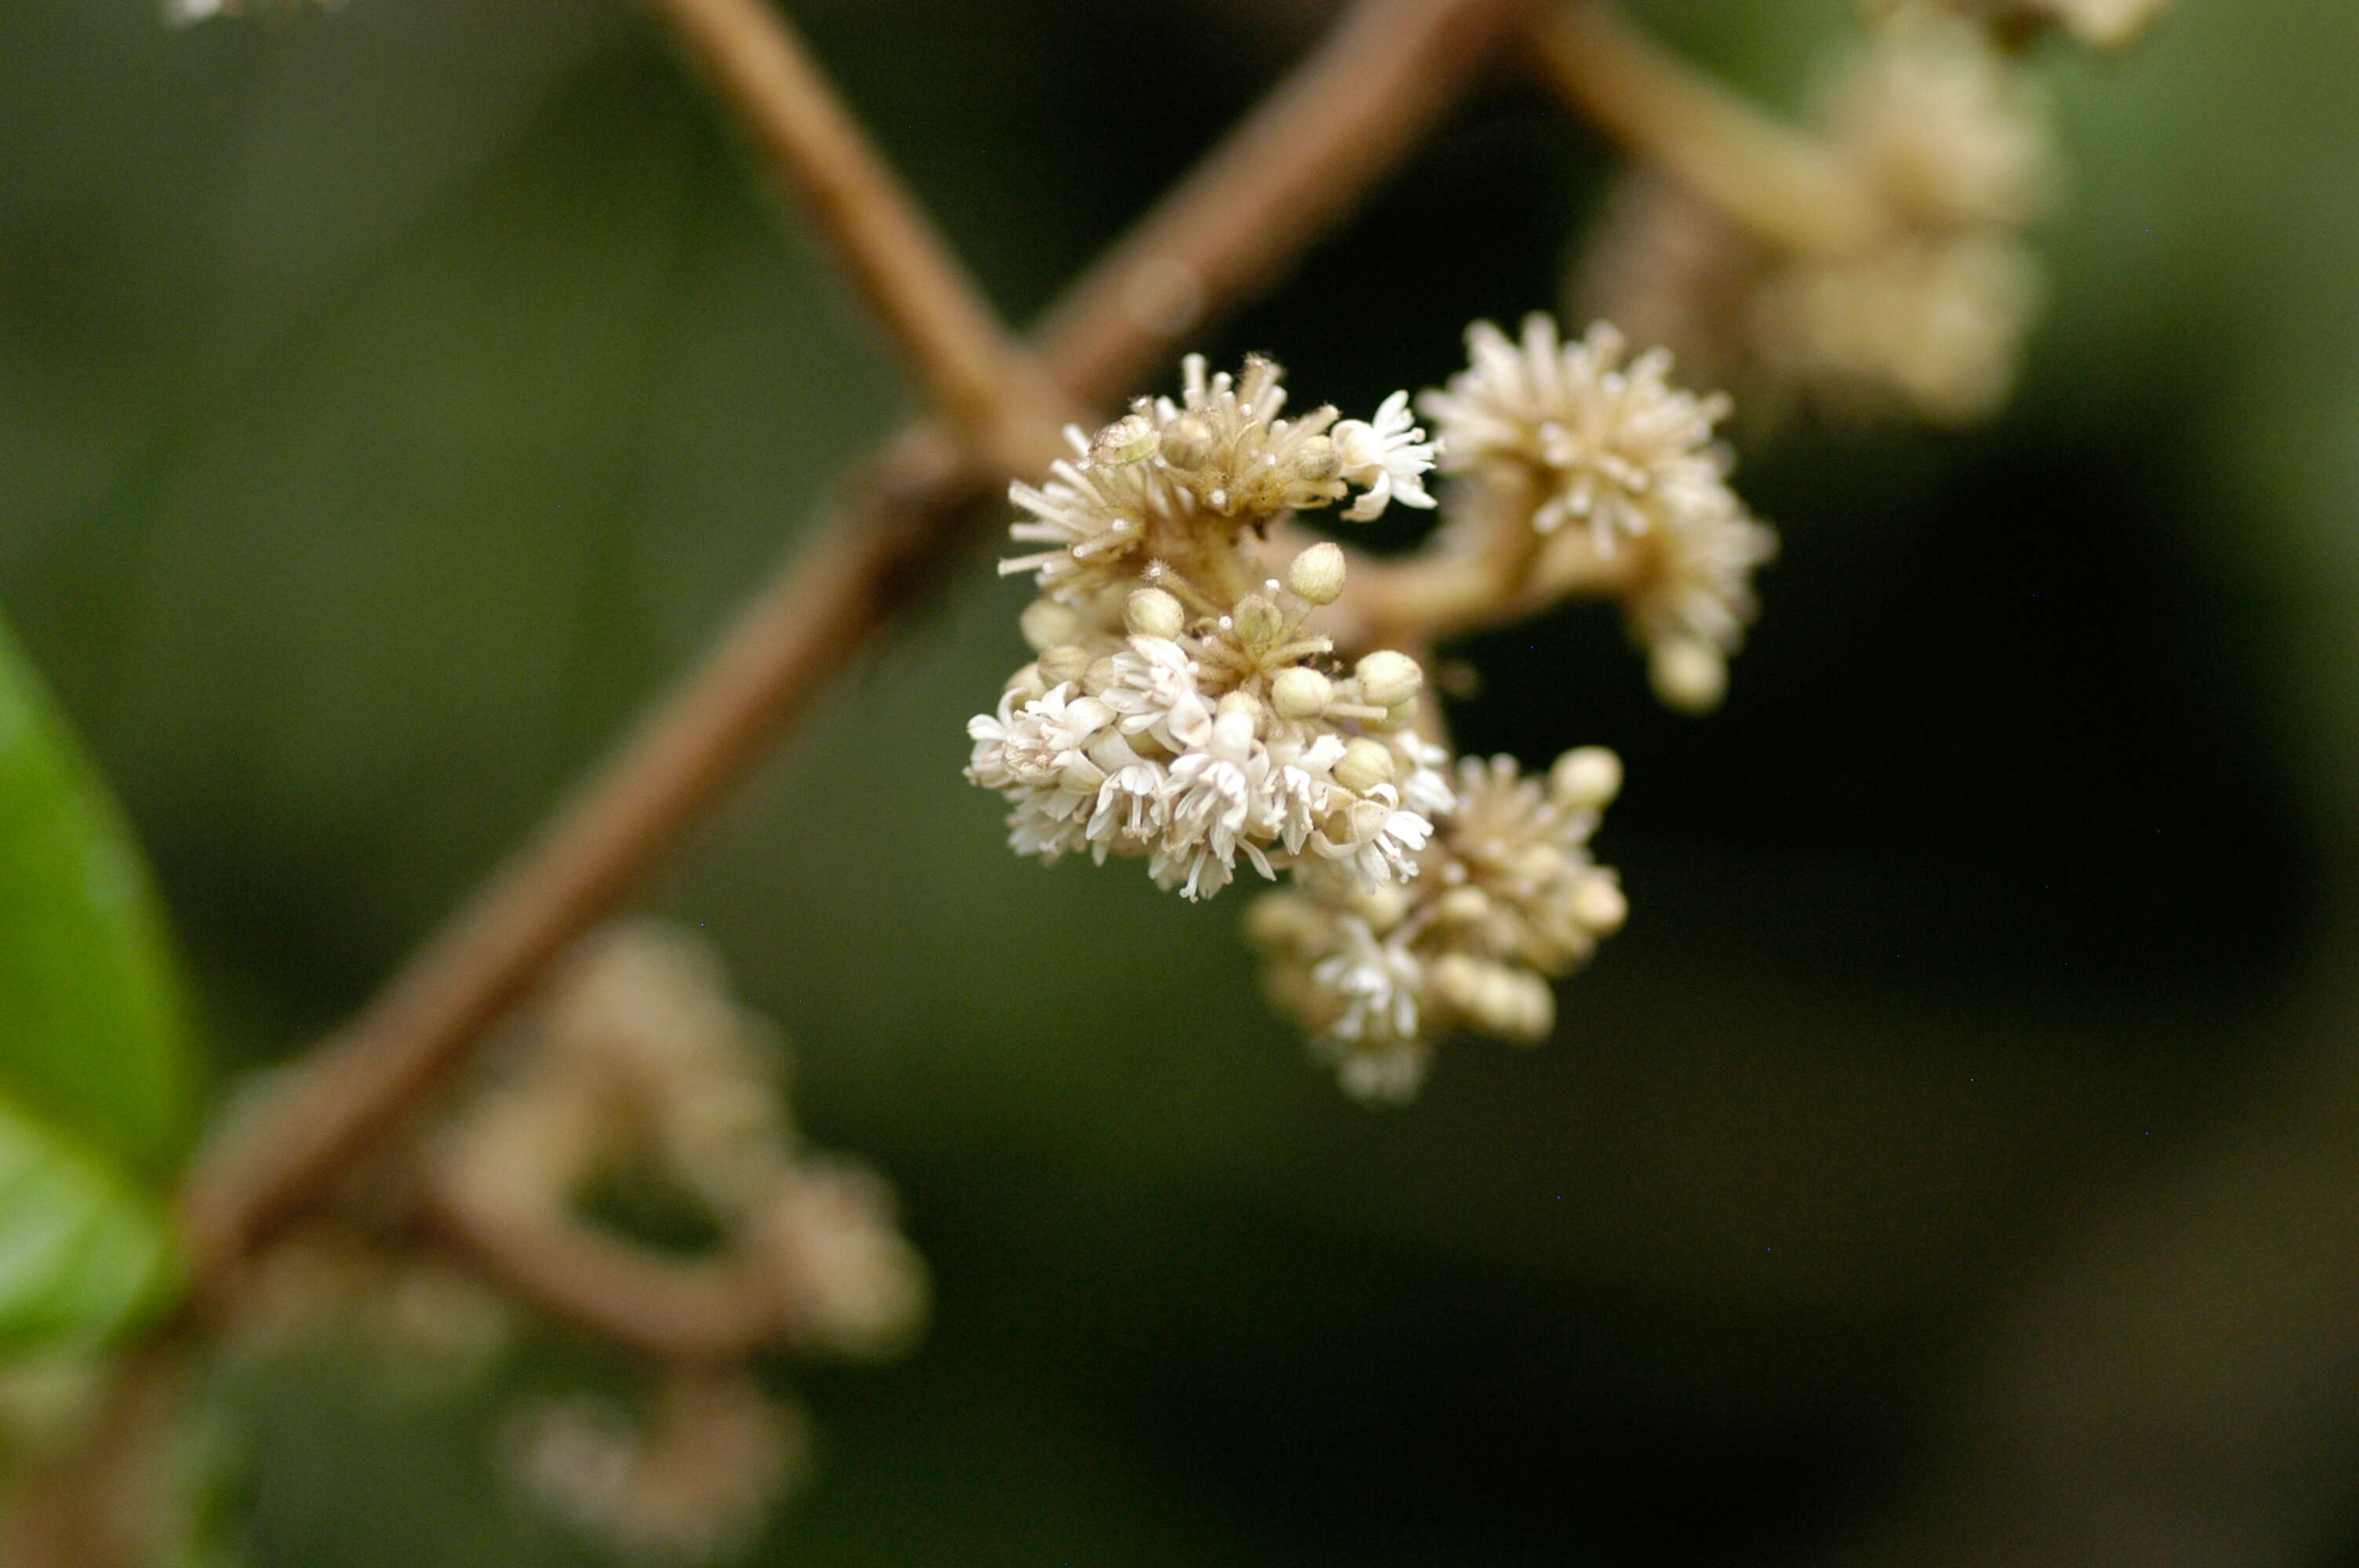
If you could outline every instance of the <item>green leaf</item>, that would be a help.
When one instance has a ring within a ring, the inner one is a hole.
[[[126,830],[12,639],[0,628],[0,1357],[82,1346],[101,1339],[158,1299],[170,1269],[170,1250],[156,1187],[179,1157],[189,1134],[192,1072],[179,993],[158,902]]]

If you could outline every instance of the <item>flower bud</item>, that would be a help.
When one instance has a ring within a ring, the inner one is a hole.
[[[1299,481],[1316,484],[1335,479],[1342,471],[1343,460],[1334,441],[1325,436],[1313,436],[1304,439],[1296,449],[1291,457],[1293,474]]]
[[[1185,611],[1179,600],[1168,591],[1158,588],[1145,588],[1131,592],[1125,604],[1125,622],[1129,631],[1136,634],[1168,639],[1176,638],[1185,624]]]
[[[1286,616],[1270,600],[1259,593],[1246,595],[1238,601],[1233,614],[1233,625],[1239,641],[1247,646],[1268,646],[1282,641],[1289,630]]]
[[[1430,982],[1435,993],[1449,1005],[1462,1012],[1471,1013],[1481,990],[1484,967],[1480,961],[1464,953],[1450,952],[1434,960],[1429,971]]]
[[[1258,898],[1247,906],[1245,924],[1248,939],[1256,945],[1270,950],[1288,950],[1309,946],[1329,937],[1330,921],[1310,900],[1279,892]]]
[[[1312,605],[1331,605],[1340,595],[1345,579],[1346,561],[1342,548],[1333,542],[1323,542],[1309,547],[1297,556],[1289,567],[1288,583],[1292,591]]]
[[[1514,852],[1511,862],[1512,869],[1517,876],[1536,884],[1549,882],[1564,870],[1564,852],[1553,845],[1546,843],[1529,843]]]
[[[1573,810],[1594,811],[1603,808],[1617,795],[1623,778],[1623,768],[1617,755],[1609,749],[1592,746],[1569,751],[1559,757],[1549,772],[1549,793],[1559,806]]]
[[[1091,654],[1077,645],[1064,644],[1043,651],[1038,662],[1041,680],[1051,687],[1071,682],[1082,682],[1092,663]]]
[[[1043,597],[1029,603],[1019,616],[1019,627],[1027,644],[1037,652],[1073,641],[1080,632],[1081,617],[1071,607]]]
[[[1477,1022],[1489,1030],[1516,1044],[1538,1044],[1552,1032],[1555,1022],[1555,1000],[1552,989],[1538,975],[1526,969],[1500,967],[1488,980]]]
[[[1411,901],[1407,892],[1397,885],[1387,883],[1361,893],[1356,901],[1359,912],[1373,932],[1380,935],[1397,926],[1407,917]]]
[[[1094,696],[1114,688],[1120,685],[1120,667],[1111,655],[1103,655],[1091,662],[1082,675],[1081,685],[1085,692]]]
[[[1026,665],[1010,676],[1004,690],[1016,694],[1016,702],[1019,707],[1045,695],[1049,686],[1041,676],[1038,665],[1034,663]]]
[[[1599,934],[1610,934],[1621,928],[1626,919],[1627,910],[1626,898],[1618,884],[1607,876],[1596,875],[1584,880],[1575,892],[1571,911],[1583,925]]]
[[[1263,705],[1252,693],[1236,689],[1221,697],[1216,706],[1216,716],[1221,719],[1241,716],[1256,729],[1265,715]]]
[[[1210,424],[1195,414],[1183,414],[1166,425],[1160,434],[1159,445],[1161,456],[1169,466],[1182,470],[1201,470],[1211,462],[1215,453],[1215,437]]]
[[[1140,461],[1155,454],[1158,442],[1158,433],[1151,420],[1144,414],[1133,413],[1108,424],[1098,431],[1090,443],[1089,460],[1102,466],[1124,466]]]
[[[1441,897],[1437,905],[1439,914],[1444,920],[1458,924],[1470,924],[1481,920],[1489,913],[1490,900],[1481,889],[1469,885],[1452,888]]]
[[[1291,719],[1310,719],[1324,714],[1332,697],[1332,685],[1326,676],[1307,666],[1296,665],[1281,670],[1271,682],[1272,705],[1280,716]]]
[[[1357,794],[1392,781],[1396,762],[1390,749],[1381,743],[1364,737],[1355,737],[1347,743],[1343,755],[1332,770],[1332,776],[1340,785]]]
[[[1705,642],[1690,638],[1677,638],[1656,646],[1650,661],[1650,681],[1658,698],[1667,705],[1691,713],[1706,713],[1718,706],[1724,695],[1727,678],[1725,659],[1719,651]]]
[[[1371,704],[1388,708],[1400,708],[1417,696],[1423,684],[1423,674],[1417,662],[1405,654],[1392,651],[1378,651],[1364,656],[1354,667],[1363,697]]]

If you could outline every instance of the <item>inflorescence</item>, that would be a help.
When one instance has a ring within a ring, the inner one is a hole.
[[[2038,256],[2024,236],[2049,206],[2056,183],[2049,124],[2040,96],[1986,28],[1945,11],[1912,3],[1887,7],[1867,42],[1844,59],[1818,110],[1815,141],[1831,168],[1859,194],[1873,223],[1838,242],[1804,246],[1750,228],[1655,173],[1634,175],[1608,209],[1583,292],[1591,306],[1678,350],[1684,361],[1742,390],[1757,413],[1799,405],[1856,419],[1902,415],[1955,427],[1985,419],[2005,402],[2044,287]],[[2061,14],[2098,7],[2038,6]],[[1981,16],[1999,7],[1960,5]]]
[[[1755,610],[1749,579],[1776,542],[1727,487],[1730,459],[1712,433],[1727,402],[1676,389],[1663,351],[1627,357],[1621,336],[1602,324],[1573,343],[1536,315],[1517,344],[1486,322],[1469,330],[1470,367],[1417,401],[1438,438],[1415,425],[1408,395],[1396,392],[1364,422],[1323,406],[1288,419],[1278,366],[1254,356],[1234,377],[1186,360],[1180,398],[1144,399],[1093,436],[1069,429],[1071,451],[1039,485],[1015,484],[1016,539],[1040,547],[1001,567],[1032,575],[1041,592],[1020,619],[1036,657],[1010,677],[995,711],[971,719],[968,778],[1008,800],[1011,846],[1030,857],[1141,858],[1157,884],[1194,901],[1218,893],[1245,867],[1291,884],[1254,905],[1247,929],[1268,960],[1271,989],[1357,1097],[1397,1100],[1416,1091],[1436,1041],[1459,1028],[1537,1042],[1554,1025],[1553,979],[1575,968],[1625,914],[1618,880],[1590,859],[1589,841],[1621,780],[1619,761],[1598,747],[1567,752],[1543,780],[1524,777],[1511,758],[1453,760],[1425,693],[1425,646],[1440,630],[1463,629],[1468,562],[1492,620],[1582,591],[1617,593],[1667,700],[1701,710],[1720,699],[1728,655]],[[1333,508],[1345,523],[1437,503],[1425,482],[1438,466],[1451,518],[1420,557],[1353,570],[1341,545],[1296,534],[1296,514]],[[1439,596],[1408,591],[1423,573],[1457,586]]]

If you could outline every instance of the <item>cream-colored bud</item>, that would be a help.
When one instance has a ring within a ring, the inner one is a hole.
[[[1476,1018],[1481,1026],[1516,1044],[1537,1044],[1551,1033],[1555,1021],[1555,1001],[1552,989],[1541,978],[1528,970],[1501,967],[1487,977]]]
[[[1261,593],[1252,593],[1239,600],[1233,613],[1234,629],[1240,642],[1248,646],[1267,646],[1284,640],[1289,630],[1287,618],[1277,606]]]
[[[1073,641],[1080,632],[1082,617],[1072,607],[1043,597],[1029,603],[1019,616],[1019,628],[1028,645],[1038,652]]]
[[[1512,859],[1512,867],[1516,875],[1534,883],[1545,883],[1554,879],[1564,868],[1564,853],[1552,844],[1532,842],[1516,851]]]
[[[1398,652],[1385,650],[1368,654],[1354,665],[1363,696],[1369,703],[1388,708],[1399,708],[1417,696],[1423,684],[1423,673],[1414,659]]]
[[[1102,427],[1092,439],[1089,455],[1091,462],[1106,466],[1124,466],[1140,461],[1154,455],[1158,444],[1158,433],[1152,421],[1143,414],[1132,413]]]
[[[1656,646],[1650,661],[1651,684],[1658,698],[1667,705],[1691,713],[1706,713],[1718,706],[1725,694],[1727,676],[1725,658],[1714,646],[1698,640],[1680,637]]]
[[[1236,690],[1224,695],[1216,705],[1216,716],[1220,718],[1241,716],[1257,728],[1266,714],[1260,700],[1251,693],[1242,690]]]
[[[1076,755],[1068,761],[1060,774],[1060,784],[1062,789],[1076,794],[1094,793],[1107,777],[1106,773],[1085,755]]]
[[[1569,751],[1559,757],[1549,772],[1549,793],[1557,804],[1570,810],[1600,811],[1616,796],[1623,782],[1623,768],[1617,754],[1606,748],[1591,746]]]
[[[1017,705],[1022,706],[1046,694],[1048,684],[1041,676],[1037,663],[1026,665],[1010,676],[1005,687],[1006,691],[1016,694]]]
[[[1245,925],[1249,940],[1262,947],[1277,950],[1289,950],[1308,946],[1330,937],[1331,921],[1311,901],[1294,894],[1281,892],[1264,895],[1247,905]]]
[[[1333,603],[1342,592],[1346,575],[1346,559],[1341,546],[1332,541],[1316,544],[1299,554],[1289,567],[1288,583],[1292,591],[1310,603],[1321,606]]]
[[[1584,879],[1573,895],[1572,913],[1582,925],[1599,934],[1610,934],[1620,929],[1627,916],[1626,897],[1617,883],[1603,874]]]
[[[1147,740],[1143,737],[1125,738],[1115,729],[1111,728],[1092,741],[1086,751],[1090,760],[1104,773],[1109,774],[1141,760],[1138,747],[1131,743],[1132,740]]]
[[[1080,646],[1068,643],[1044,651],[1037,663],[1042,679],[1049,686],[1082,681],[1092,664],[1092,656]]]
[[[1462,1012],[1472,1012],[1481,989],[1484,965],[1465,953],[1451,952],[1437,958],[1429,968],[1429,981],[1435,994],[1451,1007]]]
[[[1186,614],[1180,601],[1167,590],[1158,588],[1143,588],[1131,593],[1125,603],[1125,622],[1129,631],[1136,634],[1168,639],[1176,638],[1185,625]]]
[[[1200,470],[1212,461],[1215,452],[1215,436],[1210,425],[1198,415],[1183,414],[1165,426],[1160,433],[1159,450],[1164,461],[1172,468],[1183,470]]]
[[[1280,716],[1291,719],[1310,719],[1324,714],[1332,697],[1332,684],[1323,674],[1306,666],[1297,665],[1281,670],[1271,681],[1272,705]]]
[[[1411,902],[1409,892],[1397,885],[1387,883],[1360,894],[1357,903],[1362,915],[1375,933],[1380,935],[1398,925],[1408,915]]]
[[[1292,455],[1292,466],[1295,478],[1310,483],[1322,483],[1339,477],[1343,467],[1343,460],[1334,441],[1324,436],[1312,436],[1302,441]]]
[[[1337,784],[1355,793],[1362,793],[1390,782],[1395,774],[1395,760],[1391,750],[1378,741],[1364,737],[1355,737],[1347,743],[1343,755],[1331,771]]]
[[[1082,676],[1081,684],[1084,691],[1093,696],[1100,695],[1117,687],[1120,683],[1120,667],[1112,655],[1103,655],[1091,662]]]
[[[1470,924],[1482,920],[1490,911],[1490,899],[1481,889],[1467,884],[1452,889],[1443,895],[1436,906],[1442,920],[1457,924]]]

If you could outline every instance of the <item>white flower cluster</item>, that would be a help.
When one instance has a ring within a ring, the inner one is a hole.
[[[2020,342],[2040,298],[2040,270],[2022,232],[2044,209],[2053,184],[2049,126],[2033,92],[1980,29],[1947,16],[1913,8],[1896,12],[1838,80],[1826,112],[1833,148],[1880,199],[1893,219],[1890,232],[1858,254],[1799,260],[1766,276],[1754,305],[1762,350],[1775,373],[1837,402],[1868,407],[1895,399],[1940,424],[1970,424],[1994,413],[2011,390]]]
[[[1471,366],[1416,405],[1437,427],[1430,442],[1397,393],[1367,422],[1337,421],[1329,408],[1287,421],[1275,366],[1255,359],[1234,379],[1189,362],[1181,400],[1141,401],[1058,464],[1043,486],[1016,485],[1016,537],[1046,547],[1006,565],[1036,573],[1042,593],[1021,616],[1035,658],[1011,677],[995,712],[971,719],[967,778],[1006,797],[1012,846],[1027,856],[1143,859],[1156,883],[1198,900],[1226,887],[1243,865],[1291,885],[1254,902],[1248,921],[1276,995],[1357,1098],[1398,1100],[1415,1093],[1438,1039],[1463,1028],[1533,1043],[1554,1026],[1552,979],[1575,968],[1625,914],[1617,877],[1592,861],[1588,843],[1621,780],[1618,760],[1595,747],[1565,753],[1545,780],[1522,778],[1511,759],[1452,761],[1419,699],[1425,674],[1413,657],[1379,648],[1347,664],[1320,619],[1363,649],[1394,635],[1419,644],[1574,591],[1614,593],[1654,657],[1658,687],[1689,707],[1709,706],[1754,606],[1749,577],[1776,542],[1728,488],[1729,456],[1713,437],[1727,403],[1674,388],[1663,352],[1630,356],[1610,326],[1567,344],[1550,319],[1533,316],[1517,344],[1485,322],[1470,329]],[[1299,510],[1352,501],[1344,518],[1373,517],[1393,501],[1432,506],[1424,480],[1440,457],[1453,517],[1417,556],[1352,572],[1337,543],[1293,544],[1283,573],[1266,575],[1254,553]]]
[[[1670,355],[1656,348],[1625,362],[1628,345],[1617,329],[1600,321],[1581,341],[1562,342],[1554,319],[1538,312],[1527,317],[1519,345],[1487,320],[1475,323],[1465,333],[1471,365],[1420,399],[1419,409],[1434,421],[1445,451],[1443,472],[1474,474],[1494,492],[1518,492],[1530,503],[1529,526],[1545,536],[1570,520],[1584,524],[1599,555],[1612,555],[1618,541],[1680,528],[1693,515],[1738,506],[1725,481],[1730,459],[1713,441],[1713,427],[1730,410],[1723,395],[1698,396],[1669,385]]]
[[[1653,176],[1640,177],[1612,207],[1596,252],[1584,303],[1678,349],[1687,361],[1738,384],[1756,410],[1799,403],[1854,418],[1903,413],[1944,425],[1970,425],[1995,412],[2011,390],[2023,338],[2042,296],[2040,266],[2024,234],[2055,189],[2049,128],[2038,96],[1980,26],[1912,4],[1893,8],[1836,78],[1820,113],[1820,136],[1834,168],[1848,173],[1882,221],[1858,242],[1803,254],[1752,233]]]
[[[1562,755],[1544,781],[1523,777],[1512,758],[1460,761],[1454,807],[1424,853],[1417,881],[1367,892],[1317,884],[1266,894],[1249,911],[1248,932],[1266,955],[1271,994],[1307,1030],[1350,1094],[1370,1100],[1406,1100],[1419,1087],[1439,1039],[1462,1028],[1528,1044],[1546,1038],[1555,1022],[1551,979],[1572,971],[1622,923],[1627,911],[1616,876],[1592,861],[1587,846],[1620,782],[1620,763],[1611,752],[1587,747]]]
[[[1208,374],[1202,355],[1183,361],[1183,399],[1138,399],[1130,414],[1086,439],[1076,427],[1066,431],[1075,457],[1055,463],[1044,486],[1013,485],[1010,496],[1029,517],[1011,527],[1012,537],[1049,548],[1001,562],[1002,573],[1034,572],[1044,593],[1067,603],[1084,603],[1092,593],[1144,577],[1171,586],[1198,611],[1212,611],[1238,532],[1291,512],[1329,506],[1357,486],[1364,492],[1343,515],[1356,522],[1375,517],[1394,500],[1416,508],[1434,505],[1421,481],[1433,463],[1434,449],[1410,421],[1406,392],[1388,397],[1373,421],[1340,421],[1336,409],[1323,406],[1292,420],[1279,416],[1286,396],[1280,367],[1267,358],[1251,356],[1240,375]]]
[[[1725,663],[1754,613],[1751,571],[1775,553],[1776,535],[1751,515],[1727,482],[1733,459],[1713,432],[1730,408],[1723,395],[1700,396],[1669,384],[1669,352],[1654,348],[1629,359],[1624,335],[1601,321],[1580,341],[1563,341],[1553,319],[1534,313],[1516,343],[1488,321],[1467,331],[1470,366],[1419,403],[1436,427],[1445,455],[1441,467],[1477,492],[1469,502],[1481,510],[1521,515],[1543,536],[1575,522],[1600,557],[1634,548],[1637,554],[1626,595],[1633,632],[1650,652],[1656,687],[1667,701],[1690,709],[1710,708],[1725,687]]]
[[[1201,357],[1189,358],[1181,402],[1145,400],[1091,439],[1070,430],[1075,458],[1057,463],[1046,486],[1015,485],[1011,496],[1028,515],[1012,534],[1052,547],[1002,565],[1036,573],[1045,596],[1026,611],[1023,629],[1039,655],[1012,676],[995,713],[971,719],[969,779],[1008,798],[1012,847],[1049,861],[1072,852],[1145,859],[1157,884],[1199,900],[1227,886],[1241,860],[1266,878],[1288,867],[1370,888],[1408,876],[1449,793],[1440,774],[1419,763],[1408,734],[1424,676],[1414,659],[1380,650],[1345,670],[1310,620],[1343,592],[1345,558],[1332,543],[1300,550],[1282,580],[1260,577],[1250,550],[1267,528],[1293,511],[1330,505],[1359,488],[1346,518],[1375,517],[1391,502],[1432,506],[1422,484],[1435,450],[1410,421],[1406,393],[1388,398],[1373,421],[1340,421],[1329,406],[1288,421],[1277,367],[1256,357],[1239,376],[1206,375]]]

